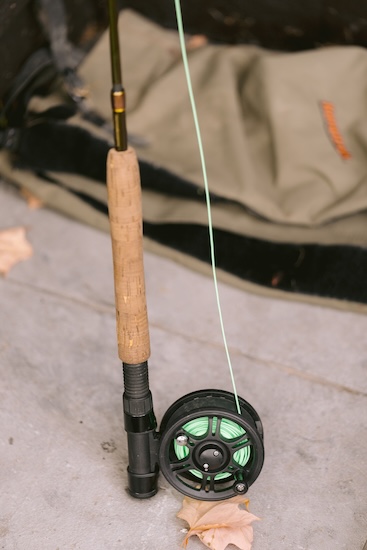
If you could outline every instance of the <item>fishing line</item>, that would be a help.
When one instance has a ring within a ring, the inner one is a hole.
[[[236,406],[238,414],[241,414],[232,365],[225,332],[219,293],[216,271],[215,251],[214,242],[212,221],[210,197],[205,158],[204,153],[201,134],[194,95],[192,87],[191,79],[186,49],[180,0],[174,0],[175,4],[176,15],[180,45],[187,85],[195,127],[200,156],[207,208],[211,263],[215,292],[218,311],[223,341],[229,369]]]

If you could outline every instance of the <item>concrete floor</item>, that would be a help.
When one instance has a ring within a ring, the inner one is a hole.
[[[5,184],[0,185],[0,228],[26,224],[35,256],[17,265],[6,278],[0,279],[1,312],[0,321],[0,547],[9,550],[179,550],[186,524],[175,517],[183,498],[161,478],[159,495],[148,501],[135,501],[125,492],[127,455],[121,408],[122,375],[116,349],[111,257],[109,236],[45,209],[32,210]],[[225,322],[239,393],[257,409],[264,423],[266,460],[262,474],[249,491],[251,511],[263,519],[255,524],[254,550],[362,550],[367,537],[367,376],[367,317],[356,314],[255,296],[221,284],[220,289]],[[146,253],[146,273],[151,335],[150,379],[158,420],[173,400],[194,389],[216,387],[231,391],[211,280],[160,257]],[[198,550],[204,546],[192,537],[188,550]]]

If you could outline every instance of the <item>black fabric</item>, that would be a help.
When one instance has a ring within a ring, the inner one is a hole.
[[[106,161],[109,145],[103,140],[98,139],[82,128],[52,121],[45,121],[23,130],[18,149],[16,163],[18,167],[27,168],[37,171],[44,170],[68,172],[85,176],[105,183],[106,171]]]
[[[367,303],[367,293],[364,281],[367,270],[367,250],[358,247],[346,246],[323,246],[315,244],[306,244],[298,245],[287,243],[278,243],[251,238],[214,228],[213,232],[216,252],[216,264],[218,268],[251,282],[268,287],[277,288],[285,291]],[[177,224],[144,224],[145,234],[152,239],[206,262],[210,263],[209,250],[208,229],[200,225]]]
[[[43,121],[18,131],[17,136],[16,165],[20,168],[26,168],[36,171],[59,171],[73,173],[85,176],[104,184],[106,180],[106,163],[107,155],[110,145],[104,140],[97,138],[79,126],[62,124],[61,119],[67,119],[75,113],[75,108],[71,105],[61,105],[43,112],[41,116]],[[202,188],[169,172],[163,168],[140,160],[139,164],[142,183],[142,187],[173,196],[205,202],[205,197]],[[213,194],[211,198],[211,203],[230,202],[225,199]]]
[[[48,91],[51,83],[53,82],[57,75],[50,52],[45,48],[41,48],[32,54],[23,65],[9,90],[1,107],[0,116],[1,125],[5,127],[7,126],[24,127],[26,115],[29,101],[35,90],[41,95],[43,89]]]

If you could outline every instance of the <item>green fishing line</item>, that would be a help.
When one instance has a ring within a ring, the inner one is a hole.
[[[175,0],[175,6],[180,45],[187,84],[198,144],[200,156],[203,177],[207,208],[211,263],[218,311],[223,341],[229,369],[238,414],[241,414],[232,365],[225,332],[218,287],[216,269],[215,253],[213,231],[210,198],[208,182],[205,159],[200,128],[198,118],[195,100],[193,92],[185,42],[182,14],[180,0]]]
[[[245,429],[233,421],[225,418],[221,420],[219,433],[224,443],[230,443],[237,439],[237,445],[241,445],[248,441]],[[209,427],[209,417],[200,417],[190,421],[183,426],[183,429],[188,436],[192,436],[198,438],[208,435]],[[241,448],[233,454],[233,461],[243,468],[250,459],[251,450],[249,445]],[[185,459],[189,454],[189,447],[179,445],[174,439],[174,447],[175,453],[178,459]],[[228,472],[216,474],[214,479],[219,480],[227,478],[232,474]],[[197,470],[193,469],[189,472],[202,480],[203,474]],[[212,434],[216,433],[217,417],[213,417],[212,428]]]

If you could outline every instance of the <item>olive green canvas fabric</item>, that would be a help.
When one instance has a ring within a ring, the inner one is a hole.
[[[215,45],[187,38],[189,61],[205,153],[210,191],[225,200],[212,205],[214,227],[239,234],[275,242],[310,243],[367,247],[367,52],[360,47],[331,47],[292,54],[267,51],[257,47]],[[119,24],[124,86],[127,92],[127,130],[137,138],[135,148],[140,159],[159,165],[195,184],[199,194],[203,192],[203,180],[197,143],[184,74],[177,32],[165,30],[131,11],[120,13]],[[10,153],[3,151],[0,156],[0,174],[28,188],[52,207],[70,216],[108,231],[108,218],[67,191],[70,187],[106,203],[106,190],[89,179],[67,173],[49,173],[50,177],[62,183],[59,188],[38,178],[36,174],[14,167]],[[88,85],[90,102],[106,120],[111,120],[110,93],[111,83],[108,33],[106,32],[80,66],[79,73]],[[207,209],[204,203],[145,190],[143,194],[144,220],[153,223],[170,223],[207,224]],[[367,309],[366,305],[264,288],[220,271],[221,278],[238,286],[258,292],[362,311]],[[157,243],[147,241],[147,247],[210,274],[210,266]],[[66,100],[58,89],[46,98],[34,97],[30,104],[31,108],[40,111]],[[97,135],[110,139],[110,135],[75,116],[68,123],[81,125]]]
[[[248,46],[207,45],[189,51],[189,62],[205,150],[210,187],[213,192],[239,202],[260,216],[275,222],[292,225],[316,226],[367,208],[367,181],[366,158],[367,132],[367,53],[362,47],[333,47],[293,54],[275,53]],[[120,31],[124,81],[127,92],[128,127],[131,132],[143,136],[149,146],[138,148],[139,156],[162,165],[200,185],[202,180],[198,150],[176,32],[164,30],[132,12],[127,12],[120,18]],[[110,117],[109,90],[111,81],[109,63],[108,38],[107,33],[81,68],[81,74],[89,84],[92,98],[106,118]],[[351,157],[344,159],[335,145],[322,108],[323,101],[333,105],[335,124]]]

